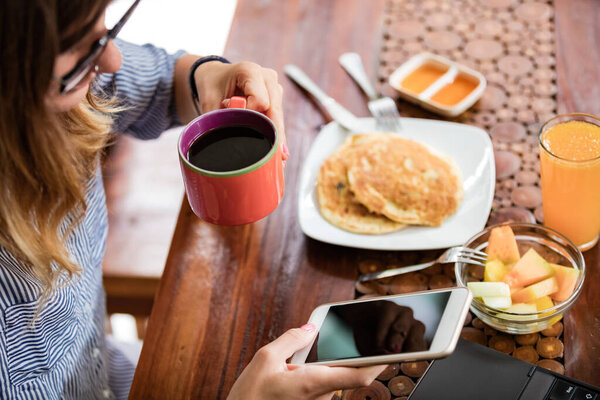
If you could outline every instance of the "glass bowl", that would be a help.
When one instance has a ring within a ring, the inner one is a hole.
[[[525,223],[508,223],[514,232],[521,256],[530,248],[534,248],[546,261],[577,269],[581,271],[578,277],[573,293],[564,301],[556,304],[552,307],[545,310],[531,313],[515,313],[487,306],[480,300],[474,298],[470,308],[472,312],[485,323],[498,330],[513,334],[526,334],[541,331],[551,326],[562,318],[563,314],[572,307],[581,292],[585,275],[585,262],[581,252],[569,239],[553,229],[540,225]],[[455,271],[457,286],[467,286],[467,282],[483,280],[484,267],[461,263],[455,263]],[[490,226],[468,240],[463,246],[477,250],[484,251],[491,231],[494,226]]]

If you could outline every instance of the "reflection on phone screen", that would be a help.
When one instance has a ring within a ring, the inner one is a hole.
[[[331,306],[325,318],[318,335],[310,351],[306,362],[328,361],[360,357],[425,351],[429,349],[434,336],[450,296],[450,292],[422,294],[391,299],[369,301]]]

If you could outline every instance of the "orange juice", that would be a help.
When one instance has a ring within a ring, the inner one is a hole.
[[[600,231],[600,120],[584,114],[571,114],[553,118],[543,127],[540,136],[540,158],[544,224],[562,233],[570,239],[582,250],[587,250],[597,242]]]
[[[433,83],[448,71],[448,67],[444,67],[433,64],[422,64],[403,79],[400,84],[403,88],[415,94],[419,94],[429,87]]]

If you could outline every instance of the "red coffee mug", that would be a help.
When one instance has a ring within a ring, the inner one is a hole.
[[[205,221],[219,225],[239,225],[254,222],[263,218],[271,213],[281,201],[284,191],[283,161],[280,146],[280,137],[274,124],[268,117],[256,111],[245,109],[246,99],[242,97],[231,97],[229,108],[206,113],[196,118],[185,127],[180,136],[178,144],[179,157],[187,198],[194,213]],[[253,164],[238,170],[222,172],[209,171],[197,167],[188,161],[188,152],[192,144],[201,136],[211,130],[219,127],[235,125],[249,127],[265,135],[273,145],[265,156]]]

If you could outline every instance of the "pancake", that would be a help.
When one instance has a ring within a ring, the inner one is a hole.
[[[391,220],[385,216],[371,212],[363,205],[358,202],[351,191],[347,176],[347,160],[352,160],[353,145],[359,137],[364,135],[358,135],[348,138],[344,145],[330,156],[321,167],[317,179],[317,196],[321,215],[330,223],[340,228],[354,233],[373,234],[382,234],[401,230],[405,225]]]
[[[460,170],[452,159],[436,152],[424,144],[387,133],[368,134],[369,138],[356,140],[353,146],[352,157],[347,159],[347,175],[350,188],[356,199],[373,213],[384,215],[390,219],[401,223],[432,226],[438,226],[449,216],[455,212],[463,196],[462,181]]]

